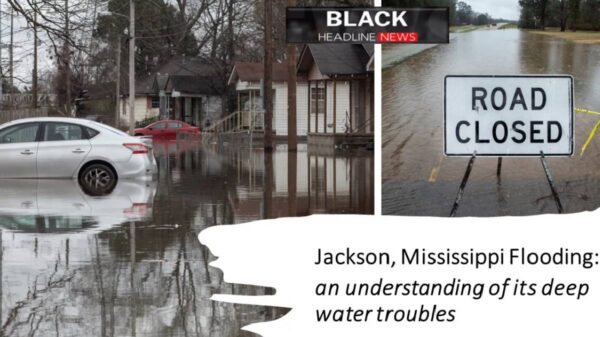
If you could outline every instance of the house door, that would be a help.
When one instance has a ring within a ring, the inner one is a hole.
[[[352,132],[357,133],[364,132],[366,119],[365,102],[364,89],[365,85],[364,81],[358,80],[354,80],[351,82],[352,112],[352,124]]]
[[[184,114],[183,109],[184,111],[184,103],[183,105],[184,98],[178,97],[176,99],[175,97],[174,111],[173,118],[176,120],[182,120],[182,118]]]
[[[185,100],[184,107],[184,117],[183,121],[189,124],[193,123],[192,122],[192,104],[193,98],[189,97],[187,97],[183,100]]]
[[[194,126],[200,127],[202,125],[201,120],[202,122],[202,98],[194,98],[193,100],[192,109],[193,113],[192,114],[192,123],[190,123]]]

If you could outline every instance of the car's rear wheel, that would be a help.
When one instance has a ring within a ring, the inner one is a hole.
[[[109,166],[102,164],[93,164],[84,168],[79,177],[80,183],[84,189],[85,192],[94,196],[99,196],[111,193],[114,189],[117,183],[117,177],[114,171]]]

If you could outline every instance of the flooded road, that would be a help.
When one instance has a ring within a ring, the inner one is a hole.
[[[382,95],[383,117],[383,187],[382,209],[384,214],[448,216],[467,166],[468,158],[446,158],[443,154],[443,116],[444,76],[452,75],[572,74],[575,80],[575,107],[600,111],[600,45],[573,44],[564,40],[532,34],[514,29],[491,31],[477,31],[459,34],[447,45],[443,45],[427,50],[383,71]],[[498,215],[526,215],[558,212],[539,158],[504,158],[501,177],[496,177],[497,158],[477,158],[457,215],[493,216]],[[592,210],[600,207],[600,136],[596,137],[582,158],[579,151],[597,120],[597,116],[575,113],[575,155],[571,158],[549,158],[548,162],[565,212]]]
[[[214,292],[253,295],[271,294],[273,290],[225,283],[221,272],[207,265],[214,257],[197,241],[197,234],[206,227],[291,215],[305,215],[313,213],[373,213],[373,201],[372,154],[340,156],[310,156],[302,146],[296,156],[289,156],[285,148],[276,150],[266,161],[273,168],[265,170],[263,150],[231,148],[208,148],[194,142],[155,142],[155,153],[160,168],[158,182],[120,181],[113,192],[100,198],[93,196],[73,181],[0,181],[0,239],[1,243],[0,268],[2,285],[0,289],[2,336],[250,336],[239,329],[245,325],[275,319],[286,313],[285,309],[261,308],[212,302],[208,299]]]

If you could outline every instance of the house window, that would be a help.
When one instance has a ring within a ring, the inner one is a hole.
[[[311,88],[311,113],[314,114],[318,112],[319,114],[323,114],[325,110],[325,88]]]
[[[151,106],[151,108],[156,109],[156,108],[160,108],[160,97],[154,96],[156,97],[152,97]]]

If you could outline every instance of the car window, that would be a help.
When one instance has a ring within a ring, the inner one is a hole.
[[[45,129],[43,141],[64,141],[81,140],[86,139],[81,126],[75,124],[63,123],[47,123]]]
[[[0,132],[0,143],[4,144],[9,143],[20,143],[35,142],[36,140],[39,127],[39,123],[29,123],[27,124],[21,124],[9,127],[1,131]]]
[[[97,136],[100,132],[91,128],[86,128],[87,133],[89,137],[89,139],[91,139]]]
[[[160,122],[162,123],[157,123],[152,126],[150,126],[154,129],[164,129],[165,127],[165,123]]]
[[[182,124],[181,123],[173,122],[169,122],[168,124],[168,128],[175,129],[182,128]]]
[[[118,135],[124,136],[128,136],[128,134],[122,131],[107,125],[95,122],[90,122],[90,124],[99,129],[109,131]]]

